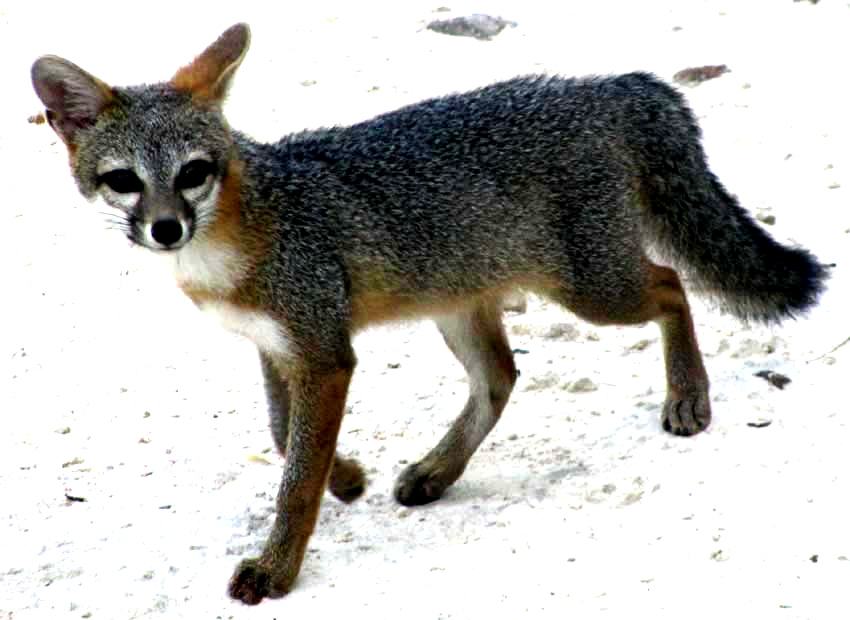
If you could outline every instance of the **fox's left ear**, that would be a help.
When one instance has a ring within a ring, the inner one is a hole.
[[[76,146],[77,132],[81,129],[94,125],[98,117],[114,99],[112,89],[106,84],[69,61],[56,56],[43,56],[35,61],[31,70],[32,83],[36,93],[46,108],[46,118],[51,126],[72,152]]]
[[[239,23],[229,28],[194,60],[188,65],[180,69],[171,80],[171,84],[178,90],[192,94],[194,98],[216,105],[221,104],[226,96],[233,76],[248,50],[250,42],[250,30],[247,24]]]

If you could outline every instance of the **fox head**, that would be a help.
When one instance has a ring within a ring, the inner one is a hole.
[[[72,174],[82,195],[91,200],[100,197],[118,213],[118,224],[130,240],[149,249],[166,252],[179,249],[211,225],[216,216],[216,204],[230,171],[233,147],[231,134],[221,109],[234,74],[249,48],[250,30],[245,23],[230,27],[192,62],[178,71],[171,80],[160,84],[113,88],[69,61],[56,56],[44,56],[35,61],[31,71],[33,87],[46,109],[46,119],[67,147]]]

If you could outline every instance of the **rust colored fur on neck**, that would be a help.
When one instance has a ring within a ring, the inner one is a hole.
[[[229,161],[223,180],[215,213],[215,218],[211,226],[206,230],[206,235],[209,240],[241,250],[245,250],[241,246],[245,241],[244,236],[240,230],[240,219],[242,206],[240,194],[241,190],[243,163],[235,158]]]

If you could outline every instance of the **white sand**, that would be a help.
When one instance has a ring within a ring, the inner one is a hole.
[[[5,430],[0,441],[0,619],[81,618],[323,618],[334,612],[357,618],[641,617],[828,619],[850,617],[846,400],[842,396],[850,345],[821,357],[850,334],[846,321],[850,172],[847,78],[849,7],[845,1],[825,0],[816,6],[789,0],[673,2],[452,2],[447,16],[430,13],[440,2],[388,2],[237,3],[225,10],[206,2],[94,3],[0,8],[3,108],[0,130],[0,270],[3,296],[0,342],[0,409]],[[296,588],[288,597],[250,609],[227,599],[225,585],[237,560],[257,552],[270,525],[281,462],[271,449],[256,357],[251,345],[225,333],[194,310],[152,258],[128,245],[74,189],[61,145],[49,129],[25,123],[39,107],[28,80],[29,65],[40,53],[59,53],[114,84],[165,79],[234,21],[250,21],[255,41],[238,78],[228,111],[232,124],[265,139],[305,127],[353,122],[416,100],[527,72],[598,73],[648,69],[668,79],[687,66],[726,63],[733,72],[685,92],[701,119],[712,168],[752,211],[771,209],[776,238],[800,242],[839,267],[821,306],[808,318],[777,330],[749,329],[694,302],[698,331],[712,383],[714,423],[708,432],[687,440],[663,434],[658,419],[665,381],[656,326],[596,329],[535,300],[527,314],[508,318],[522,376],[503,420],[444,499],[423,509],[400,509],[389,495],[395,474],[432,447],[461,407],[466,391],[464,376],[429,323],[373,331],[357,337],[359,361],[340,449],[361,459],[371,476],[365,497],[348,507],[327,496]],[[424,31],[426,20],[473,12],[500,14],[520,24],[486,43]],[[782,392],[752,374],[761,369],[777,370],[793,380]],[[542,337],[555,322],[577,325],[576,339]],[[585,376],[599,387],[577,394],[561,388]],[[66,503],[66,493],[88,500]]]

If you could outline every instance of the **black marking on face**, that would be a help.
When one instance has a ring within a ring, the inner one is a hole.
[[[97,179],[97,185],[105,184],[113,191],[120,194],[142,193],[144,185],[140,178],[131,169],[114,169],[98,176]]]
[[[177,175],[174,182],[175,189],[179,191],[196,188],[202,186],[211,175],[215,174],[216,170],[215,166],[212,162],[202,159],[195,159],[183,165]]]

